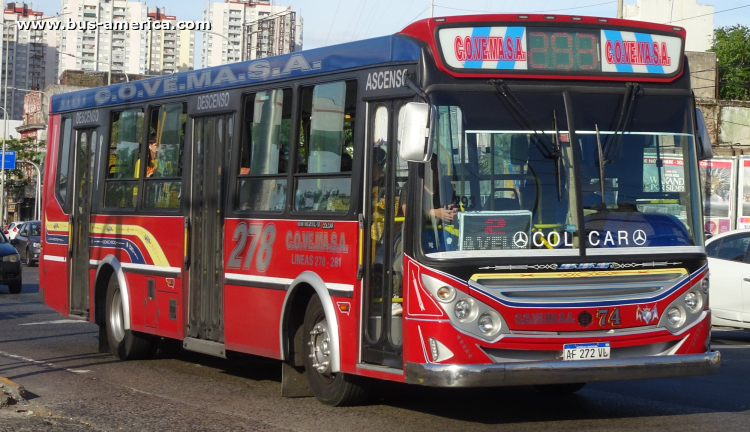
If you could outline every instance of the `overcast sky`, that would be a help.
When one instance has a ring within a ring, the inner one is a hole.
[[[275,5],[290,6],[304,18],[303,47],[307,49],[395,33],[412,21],[429,17],[430,0],[276,0]],[[460,15],[482,13],[533,13],[553,13],[612,17],[616,15],[617,1],[597,0],[450,0],[435,0],[435,16]],[[715,5],[715,27],[740,24],[750,25],[750,7],[721,13],[721,11],[750,4],[749,0],[700,0],[700,4]],[[166,7],[166,14],[175,15],[181,20],[201,20],[207,2],[199,0],[148,0],[148,5]],[[48,15],[53,15],[60,9],[60,0],[37,0],[33,2],[33,9],[42,11]],[[196,34],[196,47],[200,46],[200,37]],[[635,4],[636,0],[625,0],[625,4]]]

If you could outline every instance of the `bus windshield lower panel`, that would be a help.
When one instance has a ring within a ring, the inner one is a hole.
[[[424,181],[421,188],[421,245],[424,253],[433,258],[548,255],[579,255],[583,246],[593,255],[615,247],[620,252],[674,252],[683,246],[695,251],[703,242],[695,228],[700,211],[689,99],[670,96],[641,96],[572,94],[571,99],[575,125],[567,125],[569,116],[561,93],[514,94],[511,99],[494,93],[434,93],[431,100],[438,105],[438,119],[431,162],[425,165]]]

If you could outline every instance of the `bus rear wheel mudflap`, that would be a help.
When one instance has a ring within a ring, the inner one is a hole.
[[[313,295],[305,312],[303,340],[305,344],[304,348],[304,365],[310,386],[317,399],[326,404],[334,406],[347,406],[360,404],[364,401],[367,392],[363,378],[353,375],[331,372],[331,352],[329,331],[330,331],[321,300],[317,295]]]
[[[151,341],[148,336],[131,330],[125,330],[123,300],[122,293],[116,275],[112,275],[109,282],[107,290],[105,324],[111,353],[121,360],[132,360],[145,358],[149,352]]]

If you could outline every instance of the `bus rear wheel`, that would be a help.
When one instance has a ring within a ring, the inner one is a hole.
[[[111,353],[121,360],[132,360],[145,358],[149,351],[150,345],[150,340],[147,336],[131,330],[125,330],[124,323],[124,312],[122,292],[119,286],[116,276],[113,275],[110,279],[107,290],[105,324]]]
[[[366,391],[362,377],[341,373],[331,373],[331,346],[328,322],[320,298],[314,294],[307,306],[304,323],[304,335],[303,340],[307,342],[304,347],[304,365],[310,386],[317,399],[328,405],[337,406],[350,406],[362,403],[366,396]]]

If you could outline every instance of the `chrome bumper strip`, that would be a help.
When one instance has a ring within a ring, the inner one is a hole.
[[[483,364],[471,365],[406,363],[405,378],[407,383],[417,384],[434,387],[487,387],[556,384],[659,378],[713,374],[719,371],[721,356],[717,350],[701,354],[643,357],[603,360],[532,362],[497,364]]]

